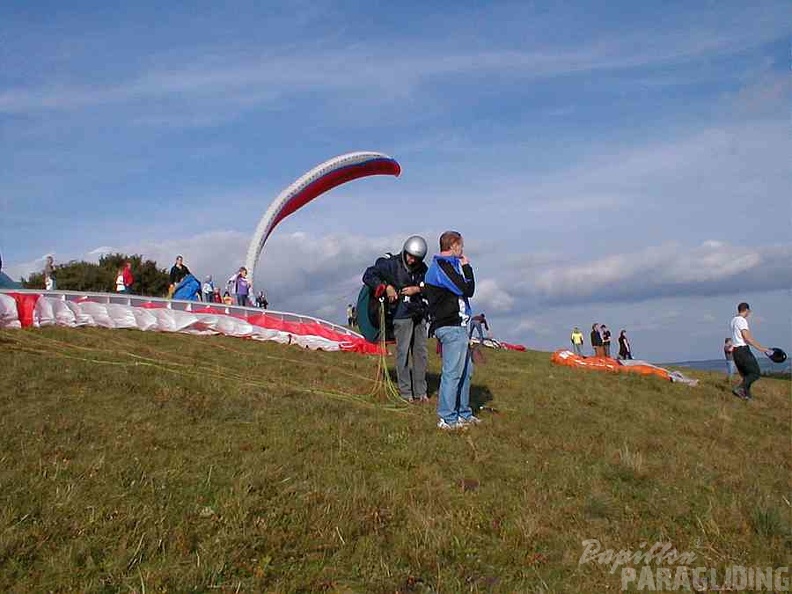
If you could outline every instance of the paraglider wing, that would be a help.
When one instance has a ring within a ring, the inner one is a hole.
[[[173,299],[181,300],[198,301],[198,293],[200,290],[200,283],[192,274],[188,274],[181,280],[174,290]]]
[[[375,175],[389,175],[398,176],[401,171],[400,165],[392,158],[384,154],[373,152],[356,152],[339,156],[322,163],[301,177],[281,192],[271,204],[260,221],[252,239],[247,253],[246,264],[251,280],[261,252],[267,239],[277,224],[315,198],[340,185],[359,178]]]

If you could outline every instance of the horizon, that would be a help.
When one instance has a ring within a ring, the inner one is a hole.
[[[462,3],[440,8],[412,1],[370,10],[356,0],[265,6],[244,0],[223,8],[201,1],[187,8],[146,2],[117,7],[81,3],[62,10],[38,1],[0,6],[7,37],[0,63],[0,157],[9,166],[0,171],[0,247],[4,272],[15,279],[41,270],[44,258],[95,261],[106,251],[143,255],[167,270],[178,253],[199,278],[209,274],[222,282],[241,265],[258,220],[281,190],[316,165],[339,154],[360,150],[382,151],[401,163],[400,178],[366,178],[337,187],[282,222],[270,237],[254,275],[275,308],[338,321],[357,293],[363,271],[382,253],[398,251],[406,236],[423,234],[433,254],[439,234],[450,227],[461,231],[478,280],[472,307],[487,314],[497,338],[548,351],[567,346],[571,327],[605,322],[615,334],[626,327],[637,357],[652,361],[716,360],[737,302],[752,303],[751,330],[761,343],[792,351],[792,258],[788,116],[790,23],[788,3],[772,0],[748,7],[736,1],[706,6],[578,2],[544,9],[518,2]]]

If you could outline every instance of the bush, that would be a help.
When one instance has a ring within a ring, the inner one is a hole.
[[[169,278],[166,270],[158,268],[156,262],[149,260],[144,261],[141,255],[128,256],[117,253],[102,256],[97,264],[78,260],[55,266],[55,276],[58,290],[65,290],[95,292],[115,292],[118,271],[126,260],[131,263],[134,280],[131,293],[148,296],[163,296],[167,294]],[[25,288],[44,288],[43,272],[33,274],[27,279],[21,279]]]

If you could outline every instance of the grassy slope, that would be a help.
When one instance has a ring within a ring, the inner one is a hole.
[[[548,353],[491,353],[474,377],[474,398],[485,405],[481,426],[453,435],[436,430],[434,406],[398,407],[381,395],[369,396],[378,363],[373,359],[349,354],[308,352],[296,348],[233,339],[120,331],[48,329],[0,332],[0,591],[418,591],[480,591],[573,592],[618,589],[620,579],[595,563],[578,566],[584,538],[599,538],[605,547],[638,549],[641,543],[669,539],[678,550],[697,553],[697,566],[784,565],[790,560],[790,382],[764,379],[755,386],[756,400],[746,405],[729,394],[720,375],[701,372],[698,388],[667,384],[658,379],[582,372],[550,365]],[[438,362],[434,354],[429,367],[436,387]]]

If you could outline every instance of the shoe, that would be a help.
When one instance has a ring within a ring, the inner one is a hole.
[[[444,419],[440,418],[437,424],[437,428],[448,431],[453,430],[459,429],[464,427],[464,424],[458,420],[451,423],[447,423]]]
[[[423,395],[415,399],[415,401],[421,404],[424,404],[429,402],[429,399],[427,395]]]
[[[458,422],[464,425],[477,425],[482,423],[481,419],[475,416],[471,415],[471,417],[466,419],[461,417],[460,417]]]
[[[742,387],[737,387],[733,389],[732,388],[732,393],[739,398],[743,400],[750,400],[750,396],[747,395]]]

